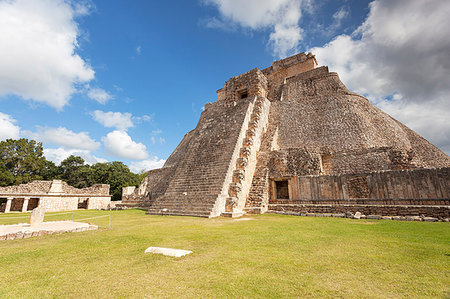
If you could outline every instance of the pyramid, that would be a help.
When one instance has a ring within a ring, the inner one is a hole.
[[[279,61],[262,70],[256,68],[238,76],[230,78],[217,93],[217,102],[206,104],[196,128],[187,133],[161,169],[150,170],[139,187],[124,187],[122,201],[123,205],[148,207],[148,214],[179,215],[209,217],[224,216],[239,217],[246,213],[263,213],[267,212],[293,214],[358,212],[377,215],[423,215],[449,219],[450,182],[449,177],[450,157],[413,131],[373,105],[364,97],[349,91],[334,72],[330,72],[326,66],[318,67],[314,54],[301,53]]]

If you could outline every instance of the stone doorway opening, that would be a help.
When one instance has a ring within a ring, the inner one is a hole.
[[[248,97],[248,90],[246,89],[245,89],[238,91],[239,100],[240,99],[244,99]]]
[[[30,211],[38,207],[39,205],[39,198],[30,198],[28,203],[27,210],[28,211]]]
[[[275,202],[279,200],[283,201],[293,199],[295,195],[294,193],[295,191],[293,188],[293,182],[294,182],[291,177],[284,177],[280,178],[271,178],[270,181],[270,201],[271,201]]]
[[[78,209],[86,209],[88,208],[88,204],[89,198],[80,198],[78,202]]]
[[[7,200],[7,198],[0,198],[0,212],[5,212]]]
[[[276,197],[276,199],[289,199],[289,181],[287,180],[282,180],[278,181],[275,181],[275,185],[276,193],[275,191]]]
[[[12,198],[10,210],[11,212],[13,211],[18,212],[22,212],[23,205],[24,203],[24,199],[22,198],[14,198],[13,200]]]

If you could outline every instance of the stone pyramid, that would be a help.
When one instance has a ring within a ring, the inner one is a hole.
[[[348,90],[340,80],[337,74],[329,71],[326,66],[319,67],[313,54],[301,53],[273,63],[271,67],[261,70],[257,68],[228,80],[223,88],[217,91],[217,102],[207,104],[195,129],[187,133],[162,168],[149,171],[139,188],[130,187],[124,188],[122,204],[148,206],[148,214],[183,215],[208,217],[225,216],[239,217],[245,213],[333,213],[358,212],[383,215],[425,215],[449,218],[450,181],[449,176],[450,157],[417,134],[373,105],[365,98]]]

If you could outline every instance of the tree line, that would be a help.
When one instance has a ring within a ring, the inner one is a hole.
[[[0,142],[0,186],[5,186],[16,185],[29,182],[33,180],[47,180],[60,179],[77,188],[82,188],[89,187],[95,184],[109,184],[112,200],[121,200],[122,187],[129,186],[138,186],[146,173],[138,174],[131,172],[127,165],[118,161],[98,163],[92,165],[86,164],[83,158],[72,155],[62,161],[59,165],[47,160],[43,154],[43,147],[41,142],[22,138],[17,140],[9,139]]]

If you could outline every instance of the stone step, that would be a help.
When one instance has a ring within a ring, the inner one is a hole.
[[[145,214],[150,215],[155,215],[174,216],[182,216],[199,217],[210,218],[211,213],[196,213],[178,212],[153,212],[149,211]]]

